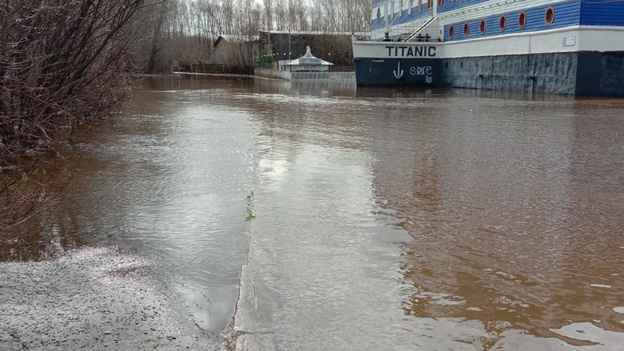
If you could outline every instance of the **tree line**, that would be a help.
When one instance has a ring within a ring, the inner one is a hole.
[[[211,45],[219,35],[235,36],[242,40],[250,40],[256,36],[260,30],[291,32],[351,33],[368,31],[371,13],[371,0],[264,0],[260,2],[253,0],[170,0],[160,5],[155,14],[141,23],[150,23],[144,26],[143,40],[140,55],[145,72],[150,73],[166,71],[171,60],[182,60],[190,62],[207,61],[212,53]]]

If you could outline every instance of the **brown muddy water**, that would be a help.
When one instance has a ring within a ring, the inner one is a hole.
[[[0,249],[2,261],[40,260],[78,247],[115,247],[159,262],[184,310],[198,326],[242,350],[621,350],[624,340],[624,101],[520,96],[468,91],[430,91],[356,88],[350,83],[333,84],[214,78],[210,79],[151,79],[142,83],[125,115],[104,122],[74,141],[68,156],[78,167],[63,199],[46,210],[41,232],[5,233]]]

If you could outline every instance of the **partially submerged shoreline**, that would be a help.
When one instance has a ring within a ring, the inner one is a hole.
[[[116,349],[140,350],[147,349],[177,350],[182,349],[222,349],[221,342],[197,327],[183,312],[172,290],[155,277],[155,264],[150,260],[137,256],[120,253],[113,249],[101,248],[87,248],[72,252],[55,260],[36,262],[14,262],[0,263],[0,350],[42,349],[47,350],[87,349],[91,350]]]

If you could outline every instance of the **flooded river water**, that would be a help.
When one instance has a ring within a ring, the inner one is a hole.
[[[125,115],[100,123],[93,131],[76,138],[68,156],[78,166],[63,199],[47,210],[43,231],[5,241],[0,247],[3,261],[36,260],[75,248],[90,246],[112,246],[159,261],[182,305],[197,326],[243,350],[621,350],[624,338],[624,101],[502,95],[469,91],[428,91],[356,88],[350,83],[335,84],[216,78],[146,80],[137,91]]]

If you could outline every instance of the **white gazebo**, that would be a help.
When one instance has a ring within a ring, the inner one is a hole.
[[[290,71],[292,79],[328,79],[329,77],[330,68],[333,64],[313,56],[308,45],[306,48],[306,54],[301,58],[289,61],[284,64],[284,68],[288,71]],[[316,73],[314,74],[305,74],[307,73]]]

